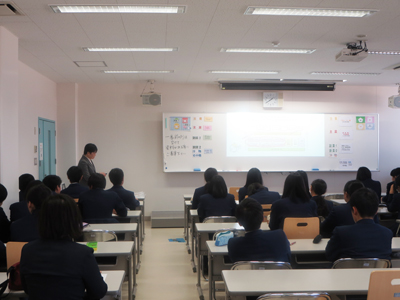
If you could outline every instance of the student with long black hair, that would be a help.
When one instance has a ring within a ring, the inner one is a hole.
[[[247,174],[246,181],[245,185],[241,188],[240,188],[238,193],[239,199],[239,201],[242,201],[248,194],[248,188],[251,184],[256,183],[263,185],[263,182],[262,175],[259,169],[257,168],[251,168],[248,172]],[[268,192],[268,188],[266,188],[267,190]]]
[[[271,210],[270,221],[269,226],[271,230],[278,229],[282,229],[284,222],[285,218],[290,217],[317,217],[317,206],[315,202],[310,200],[310,198],[305,188],[304,182],[300,174],[296,172],[296,173],[288,175],[286,179],[284,184],[284,188],[281,200],[275,201],[272,205]]]
[[[310,188],[310,192],[312,197],[311,199],[316,202],[317,206],[318,217],[319,216],[325,218],[328,216],[333,207],[333,203],[332,201],[328,201],[324,199],[323,194],[325,194],[327,189],[327,185],[325,181],[321,179],[315,179],[311,184]]]

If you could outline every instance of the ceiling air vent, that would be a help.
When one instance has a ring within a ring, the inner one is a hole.
[[[6,3],[2,2],[4,3],[0,3],[0,17],[3,16],[18,16],[23,14],[19,12],[14,4],[9,2]]]

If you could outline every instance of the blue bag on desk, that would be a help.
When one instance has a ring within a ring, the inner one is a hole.
[[[229,239],[234,237],[234,235],[232,231],[225,231],[217,234],[215,242],[216,247],[217,246],[224,246],[228,244],[228,241]]]

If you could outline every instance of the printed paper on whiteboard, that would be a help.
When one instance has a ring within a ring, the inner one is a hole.
[[[341,154],[345,154],[349,153],[347,154],[353,153],[353,151],[352,144],[346,143],[344,143],[340,145],[339,151]]]
[[[339,163],[339,167],[342,169],[352,169],[353,167],[352,160],[340,160]]]
[[[350,115],[343,115],[345,116],[340,116],[340,119],[339,126],[344,127],[352,127],[354,122],[353,121],[353,117]]]
[[[340,129],[340,139],[342,140],[346,139],[351,140],[353,139],[353,131],[351,130],[346,129],[342,129],[341,131]]]

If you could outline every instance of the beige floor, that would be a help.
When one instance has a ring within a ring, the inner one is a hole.
[[[150,221],[146,221],[145,238],[143,245],[143,252],[141,256],[141,267],[137,276],[137,285],[136,300],[143,300],[168,299],[175,300],[197,300],[199,299],[196,287],[197,278],[197,274],[192,271],[190,260],[191,256],[187,252],[185,243],[169,242],[168,239],[179,238],[183,238],[183,228],[150,228]],[[205,299],[208,300],[208,288],[207,283],[203,280]],[[123,287],[123,300],[128,299],[127,288],[126,282]]]

